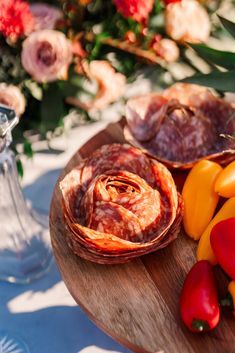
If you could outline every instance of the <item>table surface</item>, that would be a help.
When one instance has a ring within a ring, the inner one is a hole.
[[[208,353],[235,352],[234,344],[235,340],[235,323],[232,313],[223,311],[219,327],[215,331],[202,335],[196,335],[189,332],[180,320],[179,309],[179,298],[184,279],[189,270],[195,262],[196,244],[181,231],[177,240],[164,249],[134,260],[129,263],[117,265],[99,265],[83,259],[73,254],[66,241],[66,232],[61,205],[61,193],[57,183],[52,199],[50,215],[50,229],[53,247],[56,259],[66,285],[78,304],[85,310],[95,323],[136,353],[153,353],[157,352],[174,353]],[[85,144],[81,149],[76,152],[63,171],[61,178],[94,150],[107,143],[124,141],[123,131],[120,124],[116,123],[110,125]],[[227,287],[228,281],[218,266],[216,270],[217,281],[219,285],[219,291],[224,291]],[[178,172],[173,174],[179,184],[187,172]]]
[[[13,333],[22,338],[28,343],[31,353],[93,353],[114,352],[126,353],[131,352],[117,343],[100,330],[94,325],[77,305],[67,290],[56,267],[55,262],[53,262],[52,267],[48,273],[40,279],[28,285],[19,285],[0,282],[0,331],[5,330]],[[77,148],[87,141],[90,137],[103,128],[108,123],[103,122],[85,126],[82,126],[71,131],[68,136],[65,136],[53,141],[55,149],[60,150],[66,147],[66,151],[61,153],[44,153],[44,151],[38,152],[32,160],[25,161],[25,176],[22,183],[24,194],[34,207],[43,211],[48,212],[51,198],[54,186],[60,172]]]

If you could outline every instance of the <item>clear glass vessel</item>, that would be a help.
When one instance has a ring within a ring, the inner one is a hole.
[[[18,119],[15,115],[15,111],[5,106],[0,105],[0,280],[3,280],[14,283],[28,283],[44,274],[48,269],[51,263],[52,255],[48,227],[48,217],[37,213],[28,207],[23,196],[19,182],[14,154],[9,148],[11,141],[11,129],[18,123]]]

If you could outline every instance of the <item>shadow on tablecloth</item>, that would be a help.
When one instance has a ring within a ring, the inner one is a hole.
[[[38,210],[44,212],[49,212],[50,204],[53,193],[54,187],[59,176],[61,172],[61,169],[56,169],[49,171],[46,173],[37,178],[33,183],[28,185],[23,188],[23,193],[26,199],[30,201],[33,207]]]
[[[125,353],[131,352],[122,347],[95,326],[74,302],[61,280],[60,275],[54,263],[50,272],[45,276],[39,280],[29,285],[16,285],[4,283],[0,283],[0,330],[8,330],[23,338],[29,345],[31,353],[98,353],[114,351]]]
[[[30,353],[106,353],[115,351],[122,353],[126,353],[131,352],[124,348],[110,338],[93,324],[77,305],[68,292],[63,282],[54,261],[52,267],[45,276],[29,285],[19,285],[0,282],[0,330],[7,330],[23,338],[28,344],[30,348]],[[59,168],[48,172],[41,176],[32,184],[25,187],[23,191],[26,198],[28,198],[34,207],[48,213],[51,199],[55,183],[61,171]]]

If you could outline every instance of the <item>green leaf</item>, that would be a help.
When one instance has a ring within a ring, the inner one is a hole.
[[[35,82],[29,79],[24,81],[24,86],[29,90],[31,95],[36,99],[40,101],[42,98],[42,90],[40,86]]]
[[[66,113],[65,108],[64,102],[63,91],[57,84],[58,83],[53,83],[49,85],[48,85],[47,89],[45,89],[43,93],[43,97],[41,105],[41,130],[42,132],[46,132],[49,130],[53,130],[58,126],[60,119],[64,117]]]
[[[219,18],[221,22],[227,31],[234,37],[235,37],[235,23],[234,23],[227,19],[218,15]]]
[[[28,158],[32,158],[34,153],[32,147],[32,146],[29,140],[27,139],[25,139],[23,145],[23,149],[24,153]]]
[[[81,85],[79,88],[79,86],[68,81],[64,81],[62,86],[61,86],[63,97],[66,97],[64,98],[71,96],[77,96],[77,95],[81,90]]]
[[[211,48],[203,44],[188,44],[197,52],[199,56],[208,61],[215,64],[225,68],[228,69],[235,69],[235,53],[230,52],[226,51],[222,51]]]
[[[216,71],[209,74],[200,74],[190,77],[186,78],[180,82],[193,83],[213,88],[219,91],[226,92],[235,92],[235,71],[225,72],[220,72]]]
[[[103,32],[101,33],[97,35],[96,34],[94,46],[90,54],[90,58],[89,59],[90,61],[93,60],[98,57],[98,56],[100,52],[100,50],[103,44],[102,45],[102,40],[105,38],[109,37],[109,35],[107,32]]]
[[[18,175],[22,178],[23,178],[24,172],[23,165],[20,159],[17,159],[16,162],[17,169]]]

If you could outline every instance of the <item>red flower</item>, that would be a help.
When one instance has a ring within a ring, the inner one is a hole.
[[[15,41],[20,37],[31,32],[33,28],[34,21],[33,16],[30,11],[28,3],[22,0],[0,0],[0,9],[1,7],[0,16],[0,31],[4,36],[9,38],[13,41]]]
[[[166,5],[177,2],[181,2],[183,0],[163,0],[163,1],[165,4]]]
[[[125,17],[130,17],[136,21],[139,22],[145,21],[148,17],[152,9],[154,4],[154,0],[113,0],[113,1],[117,8],[118,12],[119,12]]]

